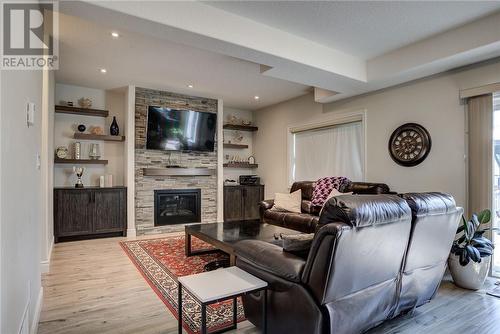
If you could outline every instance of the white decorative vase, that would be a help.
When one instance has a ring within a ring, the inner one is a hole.
[[[480,289],[483,285],[489,270],[491,260],[491,256],[488,256],[481,259],[481,263],[478,263],[471,260],[466,266],[462,266],[459,262],[459,256],[454,254],[450,254],[448,261],[448,265],[454,282],[457,286],[468,289],[476,290]]]

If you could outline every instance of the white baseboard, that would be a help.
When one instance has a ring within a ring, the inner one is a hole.
[[[135,238],[137,236],[135,227],[134,229],[127,229],[127,238]]]
[[[41,273],[47,273],[49,272],[50,262],[51,257],[54,244],[54,238],[52,235],[52,237],[48,251],[47,260],[41,261],[40,266]]]
[[[42,308],[43,298],[43,287],[40,287],[40,289],[36,303],[36,306],[35,306],[33,318],[30,329],[30,334],[37,334],[38,330],[38,325]]]

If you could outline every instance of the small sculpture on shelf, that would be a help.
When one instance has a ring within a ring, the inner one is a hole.
[[[234,125],[238,124],[238,118],[234,115],[229,115],[228,118],[228,124],[232,124]]]
[[[89,98],[85,98],[83,97],[78,100],[79,107],[80,106],[82,108],[90,108],[92,105],[92,100]]]
[[[92,133],[90,134],[97,135],[103,135],[104,133],[103,129],[101,128],[103,127],[95,126],[93,127],[92,127],[90,132]]]
[[[251,126],[252,124],[252,122],[248,120],[242,120],[242,125],[247,126]]]
[[[59,105],[64,106],[66,106],[73,107],[73,103],[72,101],[68,101],[60,100],[59,103]]]
[[[75,185],[75,188],[83,188],[84,186],[81,178],[82,178],[84,170],[86,170],[82,167],[77,167],[73,166],[73,171],[76,175],[77,177],[77,181]]]
[[[240,131],[234,131],[233,135],[233,139],[235,143],[241,143],[243,139],[243,136]]]

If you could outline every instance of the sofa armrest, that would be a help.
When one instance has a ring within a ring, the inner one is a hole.
[[[236,243],[234,246],[235,253],[238,258],[261,270],[268,272],[286,280],[294,282],[300,282],[303,269],[306,261],[298,256],[282,251],[282,248],[276,245],[259,240],[244,240]]]
[[[274,200],[272,199],[268,200],[265,200],[260,202],[259,205],[259,212],[261,220],[262,222],[263,220],[265,211],[271,209],[274,205]]]
[[[274,199],[268,199],[270,200],[265,200],[260,202],[259,205],[261,209],[266,210],[271,209],[274,205]]]

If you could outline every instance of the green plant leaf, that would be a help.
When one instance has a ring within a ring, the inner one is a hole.
[[[481,224],[485,224],[490,222],[491,218],[491,211],[488,209],[484,209],[486,210],[481,211],[477,216],[480,223]]]
[[[464,219],[462,221],[464,229],[464,235],[467,240],[471,240],[469,239],[473,236],[469,234],[470,228],[471,227],[468,227],[472,224]]]

